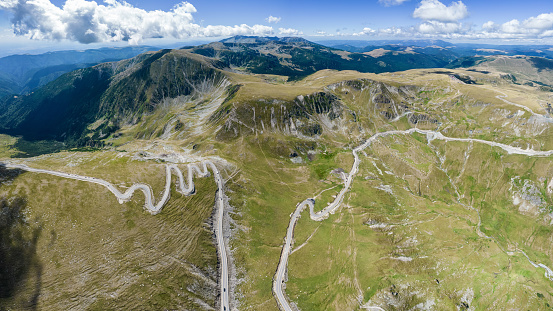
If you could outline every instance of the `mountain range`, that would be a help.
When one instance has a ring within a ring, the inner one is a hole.
[[[245,73],[263,75],[268,79],[296,81],[321,70],[351,70],[376,73],[400,71],[418,68],[469,67],[477,63],[491,62],[492,58],[477,56],[459,58],[450,49],[431,45],[435,43],[447,46],[447,42],[427,42],[425,46],[414,46],[412,41],[401,45],[385,46],[365,52],[350,52],[317,44],[298,37],[259,37],[237,36],[217,42],[173,50],[150,51],[121,61],[111,61],[65,73],[64,71],[102,60],[122,58],[153,48],[149,47],[59,52],[33,56],[13,56],[0,59],[0,73],[10,81],[3,86],[4,92],[18,90],[22,93],[4,97],[0,102],[0,131],[7,134],[24,137],[27,141],[48,140],[62,141],[70,146],[97,146],[103,144],[104,139],[123,127],[141,122],[145,114],[153,113],[167,99],[208,93],[224,81],[229,81],[231,73]],[[530,57],[526,67],[538,66],[541,73],[528,80],[547,88],[551,81],[545,77],[551,67],[545,58]]]
[[[147,51],[158,50],[158,48],[146,46],[138,47],[106,48],[97,49],[83,50],[78,51],[74,50],[52,52],[35,55],[13,55],[0,58],[0,97],[10,94],[23,94],[28,93],[39,87],[44,85],[49,82],[54,80],[63,74],[77,69],[89,67],[100,63],[120,60],[130,58]]]
[[[553,304],[551,235],[553,231],[553,109],[550,104],[553,87],[553,60],[544,57],[475,50],[465,55],[447,42],[395,42],[351,52],[296,38],[238,36],[202,45],[147,51],[121,59],[96,62],[61,74],[42,85],[21,84],[14,73],[26,76],[22,60],[6,77],[19,91],[0,98],[0,263],[0,309],[87,310],[411,310],[550,309]]]

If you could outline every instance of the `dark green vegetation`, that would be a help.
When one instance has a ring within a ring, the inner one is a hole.
[[[30,95],[4,100],[0,117],[8,135],[0,135],[0,154],[5,158],[37,155],[62,148],[68,151],[24,159],[10,159],[33,166],[105,179],[124,189],[137,182],[150,183],[157,198],[165,183],[163,165],[176,154],[194,162],[199,157],[222,157],[229,165],[217,162],[226,180],[226,193],[232,206],[229,236],[238,282],[233,288],[239,310],[278,310],[270,288],[291,213],[305,198],[315,198],[317,211],[324,208],[343,187],[343,178],[353,165],[352,149],[376,133],[414,128],[437,130],[449,137],[478,138],[536,150],[553,150],[553,125],[547,114],[548,93],[538,88],[550,85],[548,64],[536,65],[529,57],[488,56],[472,63],[469,69],[431,69],[379,74],[323,70],[303,78],[300,73],[318,69],[305,67],[310,54],[321,69],[339,59],[338,66],[356,57],[299,39],[236,38],[213,44],[181,50],[164,50],[68,73]],[[302,310],[359,310],[366,306],[379,306],[387,310],[546,309],[553,304],[553,288],[543,269],[532,267],[521,250],[534,261],[553,267],[551,246],[553,193],[551,157],[538,158],[509,154],[498,148],[474,142],[443,142],[422,134],[382,136],[360,154],[360,168],[340,208],[325,221],[314,222],[304,213],[295,228],[294,253],[290,257],[286,294]],[[197,179],[196,194],[185,198],[172,189],[169,204],[155,217],[142,211],[143,197],[139,194],[128,203],[119,204],[107,190],[97,185],[46,175],[9,171],[0,188],[7,207],[25,205],[21,217],[11,213],[11,232],[23,232],[11,251],[35,258],[16,267],[9,297],[1,301],[6,308],[31,301],[40,285],[39,308],[55,310],[78,308],[94,310],[127,309],[217,309],[217,258],[213,242],[212,213],[216,188],[212,178]],[[401,49],[375,52],[374,60],[413,55]],[[148,161],[143,156],[155,154],[160,158]],[[274,76],[275,70],[282,70],[287,76]]]
[[[220,83],[224,77],[220,72],[213,68],[204,60],[186,56],[181,52],[170,53],[169,49],[155,53],[143,54],[135,58],[115,63],[108,63],[71,72],[64,75],[29,95],[10,97],[0,101],[0,123],[3,132],[13,135],[21,135],[26,140],[56,140],[66,142],[68,146],[103,146],[102,140],[120,128],[123,124],[137,122],[145,113],[152,112],[164,99],[190,95],[196,92],[204,92]]]
[[[81,146],[105,147],[107,138],[124,127],[144,123],[146,128],[138,133],[136,137],[160,136],[166,129],[155,131],[150,130],[153,120],[146,121],[147,117],[160,111],[159,107],[166,107],[171,99],[194,101],[218,88],[230,80],[228,69],[239,70],[259,74],[270,74],[283,76],[287,79],[297,80],[322,69],[355,70],[362,72],[388,72],[415,68],[442,67],[454,59],[453,55],[440,55],[430,46],[421,46],[414,50],[404,46],[390,46],[390,50],[383,49],[372,50],[368,54],[352,53],[319,45],[300,38],[266,38],[238,36],[211,44],[177,50],[164,50],[153,53],[146,53],[127,60],[101,64],[67,73],[30,94],[0,98],[0,132],[20,137],[31,144],[35,141],[61,141],[68,148]],[[293,132],[299,132],[306,136],[320,135],[325,127],[305,117],[312,105],[289,102],[284,109],[276,111],[269,104],[257,114],[264,123],[251,119],[244,123],[235,124],[231,112],[240,115],[252,113],[251,107],[258,105],[255,97],[249,105],[232,106],[231,102],[235,89],[231,89],[226,100],[214,118],[218,121],[220,116],[229,115],[229,120],[217,137],[236,137],[239,132],[247,132],[260,125],[274,127],[275,120]],[[22,59],[30,62],[29,67],[35,68],[42,61],[51,67],[37,69],[41,74],[27,80],[36,87],[46,81],[42,78],[70,68],[76,64],[58,64],[63,56],[72,59],[97,59],[109,55],[121,57],[129,53],[136,53],[136,49],[122,49],[119,54],[112,51],[94,50],[88,51],[79,58],[68,52]],[[513,62],[523,62],[529,68],[534,68],[535,74],[526,72],[524,83],[546,90],[553,81],[550,77],[546,59],[531,57],[527,59],[512,58]],[[467,58],[455,60],[451,67],[502,64],[494,58]],[[10,67],[7,60],[0,59],[0,68],[16,77],[25,74],[15,65]],[[342,114],[341,105],[333,103],[329,117],[331,121]],[[409,118],[410,123],[435,120],[416,114]],[[479,83],[467,75],[452,74],[465,83]],[[183,128],[184,123],[173,118],[174,126]],[[20,58],[13,56],[12,62],[17,65]],[[294,116],[298,118],[295,125],[290,123]],[[322,109],[330,109],[324,102]],[[513,72],[512,77],[520,75]],[[302,107],[309,107],[304,112]]]
[[[115,61],[130,58],[147,51],[158,50],[153,47],[125,47],[123,48],[108,48],[94,49],[82,51],[64,51],[52,52],[36,55],[14,55],[0,58],[0,98],[9,95],[16,95],[28,93],[68,72],[81,68],[89,67],[96,64],[111,61]]]
[[[13,155],[13,157],[24,158],[39,156],[39,155],[53,153],[66,149],[65,144],[61,142],[53,140],[41,140],[29,141],[22,139],[18,139],[16,143],[11,147],[17,151],[17,153]]]
[[[219,60],[222,66],[242,68],[252,73],[281,75],[290,77],[293,81],[324,69],[349,70],[356,70],[362,72],[385,72],[398,71],[416,68],[426,68],[443,67],[449,62],[448,57],[439,57],[419,52],[399,53],[395,52],[376,57],[359,53],[352,53],[324,46],[299,38],[268,38],[246,37],[235,37],[223,41],[186,49],[189,51]]]
[[[75,141],[79,139],[89,123],[93,122],[99,109],[101,95],[109,86],[110,71],[105,72],[101,66],[83,69],[64,75],[57,80],[31,94],[14,98],[9,98],[0,104],[0,109],[3,113],[0,118],[4,131],[11,134],[22,135],[29,140],[60,139],[64,134],[67,141]]]
[[[450,68],[467,68],[472,67],[479,64],[481,62],[485,60],[485,58],[483,57],[462,57],[452,62],[445,67]]]
[[[546,59],[544,58],[532,57],[528,60],[539,70],[537,71],[549,70],[553,70],[553,60]]]

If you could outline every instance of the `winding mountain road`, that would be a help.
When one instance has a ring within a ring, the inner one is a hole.
[[[545,151],[537,151],[529,149],[524,149],[500,143],[478,139],[466,138],[456,138],[444,136],[441,132],[413,128],[402,131],[398,130],[376,133],[359,146],[353,149],[354,162],[350,171],[344,183],[344,187],[335,198],[335,200],[322,210],[318,212],[314,212],[315,199],[309,198],[297,205],[297,208],[291,216],[284,242],[279,263],[274,277],[272,290],[278,305],[281,310],[286,311],[293,311],[284,291],[285,285],[285,276],[287,271],[288,259],[292,249],[293,236],[295,227],[304,209],[309,205],[310,213],[310,218],[315,221],[320,221],[325,219],[336,211],[340,205],[346,192],[348,191],[355,176],[357,174],[360,161],[358,153],[371,145],[376,140],[382,137],[391,135],[419,133],[426,135],[429,141],[436,139],[447,141],[474,142],[485,144],[503,149],[510,154],[518,154],[530,156],[544,157],[553,155],[553,150]],[[546,269],[546,276],[551,275],[553,278],[553,271],[543,264],[537,264],[533,262],[527,257],[531,264],[536,267],[540,267]],[[364,306],[365,309],[372,309],[383,310],[381,307]]]
[[[177,190],[184,195],[190,195],[195,192],[194,181],[194,173],[200,177],[209,176],[208,166],[213,173],[218,189],[216,197],[216,220],[215,231],[219,260],[221,264],[220,287],[220,311],[230,311],[229,304],[228,259],[223,235],[224,195],[224,181],[215,165],[209,160],[201,161],[201,167],[195,164],[188,164],[187,182],[182,172],[175,164],[166,165],[166,183],[162,198],[155,204],[153,191],[148,184],[134,184],[124,192],[119,191],[113,184],[104,180],[92,177],[34,168],[21,164],[2,163],[5,167],[23,170],[36,173],[41,173],[98,184],[103,186],[113,193],[120,203],[130,200],[137,190],[143,191],[145,198],[145,208],[153,215],[159,213],[170,198],[170,192],[172,171],[176,174],[178,180],[176,186]],[[315,199],[309,198],[298,204],[296,209],[291,216],[279,262],[273,281],[273,292],[279,307],[284,311],[293,311],[284,292],[285,278],[289,256],[292,250],[293,235],[296,224],[305,208],[309,206],[310,218],[315,221],[322,221],[338,209],[354,178],[358,171],[360,160],[358,153],[370,146],[376,140],[385,136],[418,133],[426,135],[428,140],[437,139],[447,141],[474,142],[485,144],[503,149],[510,154],[517,154],[542,157],[553,155],[553,150],[545,151],[537,151],[529,149],[524,149],[486,140],[467,138],[458,138],[448,137],[439,132],[414,128],[402,131],[398,130],[376,133],[359,146],[353,149],[354,162],[351,169],[344,182],[344,186],[337,196],[334,201],[318,212],[314,212]],[[543,264],[537,264],[528,259],[531,264],[546,270],[546,275],[553,275],[553,271]],[[364,306],[364,308],[382,310],[380,307]]]
[[[209,176],[208,166],[214,174],[214,178],[218,188],[215,200],[217,208],[216,217],[215,233],[219,258],[221,264],[220,287],[220,310],[225,311],[230,311],[229,302],[228,263],[228,259],[223,234],[224,198],[224,181],[215,165],[210,160],[205,160],[201,162],[201,167],[195,164],[188,164],[187,184],[181,170],[175,164],[166,165],[166,183],[162,198],[154,205],[154,195],[150,186],[146,184],[134,184],[122,194],[112,183],[97,178],[42,169],[32,168],[26,165],[20,164],[0,163],[8,168],[19,169],[35,173],[41,173],[82,181],[98,184],[103,186],[113,193],[121,204],[131,199],[135,192],[139,190],[143,192],[145,197],[145,207],[150,213],[154,215],[159,213],[170,198],[172,171],[176,174],[178,180],[176,186],[177,190],[184,195],[190,195],[195,193],[195,188],[193,179],[195,171],[199,177],[204,177]]]

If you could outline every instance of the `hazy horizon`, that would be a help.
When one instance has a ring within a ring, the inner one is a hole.
[[[196,2],[130,0],[126,1],[110,0],[99,1],[85,0],[43,0],[39,1],[17,0],[7,0],[0,3],[0,43],[3,47],[0,55],[33,53],[69,49],[88,49],[100,47],[138,45],[167,46],[189,42],[209,42],[236,35],[279,36],[300,36],[312,41],[335,40],[410,40],[439,39],[454,43],[495,44],[523,44],[532,45],[553,44],[553,10],[542,1],[483,1],[393,0],[351,1],[343,2],[338,5],[329,1],[285,1],[261,3],[249,0],[229,2],[219,0]]]

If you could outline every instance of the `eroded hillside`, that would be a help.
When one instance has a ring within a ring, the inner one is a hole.
[[[2,135],[0,149],[4,161],[107,180],[124,190],[137,183],[149,183],[157,196],[165,186],[164,163],[172,163],[184,169],[186,164],[213,158],[223,175],[230,208],[225,213],[224,237],[230,252],[230,305],[233,310],[278,310],[273,284],[290,218],[299,202],[314,198],[314,211],[321,211],[348,187],[335,212],[316,222],[304,210],[295,227],[285,280],[286,301],[302,310],[337,310],[379,307],[388,310],[422,309],[439,310],[514,308],[546,309],[553,305],[551,279],[538,264],[553,268],[550,237],[553,197],[551,156],[536,152],[553,149],[549,91],[507,80],[502,72],[450,69],[428,69],[379,74],[324,69],[295,82],[273,74],[254,74],[225,70],[219,60],[179,50],[146,54],[130,60],[101,65],[69,74],[32,95],[3,103],[14,114],[3,114],[9,130],[42,128],[22,126],[29,116],[52,108],[55,97],[73,93],[87,99],[88,107],[66,103],[73,109],[88,109],[86,114],[71,114],[78,131],[61,121],[58,134],[70,133],[105,147],[97,150],[76,149],[24,159],[15,158],[18,138]],[[172,189],[168,205],[156,217],[143,211],[143,197],[139,195],[121,205],[109,191],[94,184],[48,175],[8,170],[0,185],[5,211],[25,201],[23,222],[12,221],[11,230],[23,232],[14,242],[27,246],[15,250],[33,255],[18,278],[10,279],[13,290],[0,303],[11,308],[32,304],[42,309],[220,309],[220,264],[217,255],[213,221],[216,184],[209,179],[197,178],[196,193],[188,198]],[[358,163],[352,151],[372,137],[371,143],[356,151]],[[34,109],[29,109],[33,96],[41,96]],[[102,94],[89,97],[85,91],[92,92],[96,86]],[[96,82],[86,86],[86,78]],[[416,128],[426,132],[405,131]]]

